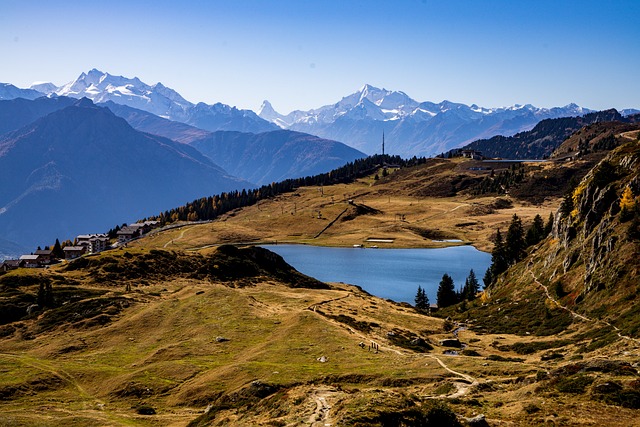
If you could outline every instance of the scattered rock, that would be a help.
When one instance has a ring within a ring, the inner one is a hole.
[[[318,361],[322,363],[326,363],[328,360],[328,358],[324,356],[320,356],[322,357],[317,358],[317,362]]]
[[[222,342],[226,342],[230,341],[229,339],[221,336],[219,336],[215,338],[215,341],[220,343]]]
[[[469,427],[488,427],[489,425],[483,413],[478,415],[474,417],[466,418],[463,417],[463,419]]]
[[[40,309],[40,306],[37,304],[31,304],[33,305],[29,305],[26,310],[27,315],[31,315],[32,314]]]

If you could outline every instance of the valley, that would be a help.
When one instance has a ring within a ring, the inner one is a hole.
[[[609,155],[604,151],[569,162],[530,163],[523,166],[522,179],[503,194],[474,194],[486,177],[519,170],[508,163],[490,173],[467,158],[433,159],[413,167],[380,169],[349,184],[302,187],[230,212],[204,224],[176,223],[118,249],[87,256],[46,269],[20,269],[0,276],[4,319],[0,328],[0,408],[4,425],[280,425],[540,425],[637,425],[637,406],[640,401],[636,316],[625,301],[633,301],[633,292],[620,292],[614,283],[605,286],[606,299],[581,288],[582,260],[567,265],[562,254],[583,238],[567,237],[558,209],[570,188],[560,177],[569,170],[583,178],[582,191],[592,197],[593,165],[611,163],[618,172],[609,184],[622,188],[635,180],[638,147],[635,134],[626,134],[628,142]],[[546,219],[552,211],[557,219],[551,234],[474,300],[428,314],[407,304],[380,299],[348,284],[319,282],[294,271],[282,258],[253,244],[277,241],[332,246],[375,245],[381,247],[432,247],[467,243],[490,252],[496,229],[506,230],[515,212],[527,227],[537,213]],[[615,261],[631,268],[612,267],[626,289],[635,279],[637,242],[616,231]],[[589,217],[589,230],[600,230],[599,241],[606,241],[604,224],[618,224],[618,212],[599,208],[599,217]],[[50,287],[53,293],[52,305],[32,308],[29,316],[20,313]],[[521,189],[546,181],[545,197]],[[565,262],[560,288],[555,283],[559,264]],[[578,209],[574,224],[585,224]],[[585,216],[592,203],[584,201]],[[628,221],[611,230],[623,230]],[[599,268],[612,262],[603,258]]]

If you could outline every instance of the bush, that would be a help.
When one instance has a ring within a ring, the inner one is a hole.
[[[141,415],[155,415],[156,413],[155,409],[151,406],[146,404],[142,404],[136,408],[136,412]]]
[[[557,381],[556,386],[557,390],[563,393],[581,394],[585,392],[586,387],[588,387],[595,380],[591,376],[582,374],[561,378]]]

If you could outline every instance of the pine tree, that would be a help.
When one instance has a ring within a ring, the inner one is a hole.
[[[554,216],[552,212],[549,215],[549,217],[547,223],[545,224],[544,231],[544,235],[545,237],[549,235],[552,231],[554,222]]]
[[[471,269],[469,274],[465,282],[462,292],[462,299],[465,300],[472,301],[475,297],[479,290],[479,283],[476,277],[475,273],[473,269]]]
[[[444,308],[453,305],[457,303],[457,297],[453,280],[449,275],[445,273],[440,281],[439,286],[437,292],[437,304],[439,308]]]
[[[536,244],[540,242],[544,237],[544,223],[542,218],[538,213],[535,217],[531,226],[527,231],[526,238],[526,242],[527,246],[531,246]]]
[[[59,259],[63,259],[64,257],[64,252],[59,241],[59,239],[56,239],[55,243],[52,250],[52,256],[55,258]]]
[[[484,277],[483,276],[484,289],[487,289],[493,282],[493,278],[491,265],[486,271]]]
[[[524,258],[527,245],[525,240],[524,231],[520,218],[514,213],[511,223],[507,232],[505,243],[507,259],[509,265],[514,264]]]
[[[420,286],[419,286],[416,294],[415,301],[415,307],[420,310],[425,310],[429,308],[429,300],[424,289]]]
[[[494,242],[494,248],[492,252],[492,262],[490,267],[492,280],[495,280],[496,277],[503,272],[508,268],[508,260],[506,252],[506,248],[501,234],[498,228]]]

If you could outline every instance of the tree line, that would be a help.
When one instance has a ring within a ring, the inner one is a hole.
[[[514,213],[505,238],[499,228],[494,239],[494,246],[491,256],[491,263],[484,275],[483,280],[485,289],[493,284],[498,276],[511,266],[524,258],[529,247],[538,243],[551,233],[554,221],[553,213],[550,213],[548,220],[545,224],[540,214],[536,215],[530,227],[525,231],[520,218]],[[445,273],[440,281],[437,292],[437,308],[445,308],[462,302],[474,300],[480,290],[480,286],[473,268],[467,277],[463,286],[456,291],[454,282],[450,275]],[[424,289],[419,285],[414,301],[416,309],[426,311],[429,307],[429,300]]]
[[[470,193],[474,195],[493,194],[505,194],[509,188],[523,181],[525,176],[525,167],[520,163],[514,164],[508,169],[500,172],[496,175],[492,169],[490,176],[484,178],[470,189]]]
[[[404,159],[396,155],[374,155],[356,160],[329,172],[305,177],[288,179],[262,186],[258,188],[237,190],[197,199],[182,206],[165,211],[145,218],[139,221],[158,220],[162,226],[181,221],[206,221],[213,220],[224,214],[236,209],[253,205],[262,200],[272,198],[281,194],[292,192],[301,187],[308,186],[319,186],[350,183],[371,174],[382,166],[397,167],[402,168],[416,166],[426,163],[428,158],[415,156],[408,159]],[[74,244],[69,239],[61,243],[57,240],[53,248],[58,257],[63,258],[62,247]],[[112,239],[117,237],[117,232],[127,224],[121,224],[112,228],[107,232],[107,236]],[[383,176],[387,176],[384,169]]]
[[[158,220],[162,226],[179,221],[203,221],[212,220],[235,209],[253,205],[262,200],[272,198],[278,195],[291,192],[303,186],[319,186],[350,183],[374,172],[383,165],[388,164],[400,167],[409,167],[423,164],[427,161],[426,157],[403,159],[399,156],[381,155],[374,155],[366,158],[356,160],[336,169],[326,173],[300,178],[290,179],[262,186],[258,188],[227,192],[197,199],[182,206],[159,213],[159,214],[142,220]]]
[[[465,285],[456,291],[454,282],[452,278],[449,274],[445,273],[440,282],[437,292],[436,301],[438,308],[444,308],[458,303],[464,301],[471,301],[475,299],[480,287],[478,280],[473,269],[471,269],[469,274],[465,281]],[[430,302],[425,290],[419,285],[414,301],[415,303],[415,308],[421,311],[429,310]]]
[[[539,214],[535,216],[532,225],[525,231],[521,219],[514,213],[505,238],[503,238],[499,228],[494,239],[494,247],[492,251],[491,265],[487,270],[483,279],[485,288],[494,283],[497,277],[511,266],[524,258],[529,247],[538,243],[546,237],[551,231],[555,220],[551,212],[546,225]]]

